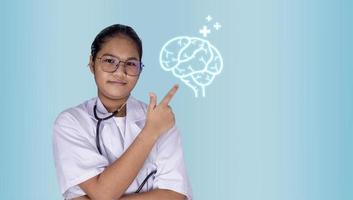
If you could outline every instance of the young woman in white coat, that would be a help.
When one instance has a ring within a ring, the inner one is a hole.
[[[97,87],[97,97],[88,100],[77,106],[68,109],[59,114],[54,124],[53,135],[53,148],[56,170],[61,193],[65,199],[120,200],[179,200],[192,198],[191,188],[186,171],[180,135],[175,125],[174,115],[169,104],[178,89],[176,84],[158,104],[156,94],[150,93],[150,101],[148,105],[132,97],[131,94],[141,74],[143,66],[142,61],[142,42],[134,30],[128,26],[116,24],[104,29],[97,35],[92,44],[89,65],[90,70],[94,76]]]

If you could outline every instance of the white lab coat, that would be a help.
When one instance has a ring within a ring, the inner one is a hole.
[[[122,155],[134,140],[144,126],[146,117],[147,105],[130,96],[127,102],[127,109],[125,134],[121,133],[113,118],[101,122],[100,129],[100,143],[103,156],[100,155],[96,146],[96,127],[97,121],[94,116],[93,107],[97,101],[97,113],[100,118],[110,115],[98,97],[89,100],[75,107],[67,109],[60,114],[54,123],[53,136],[53,150],[57,175],[61,192],[65,199],[69,199],[85,195],[84,191],[80,189],[79,184],[99,174],[108,166]],[[187,174],[184,162],[181,140],[178,129],[175,126],[166,133],[161,136],[157,141],[137,176],[127,190],[125,194],[127,194],[135,192],[147,175],[152,171],[156,169],[157,173],[145,184],[141,192],[147,191],[158,188],[163,189],[168,189],[186,195],[188,199],[192,199],[192,192],[190,183]]]

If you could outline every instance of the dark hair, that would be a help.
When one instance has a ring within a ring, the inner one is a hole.
[[[126,36],[133,40],[134,43],[136,44],[139,55],[139,59],[141,60],[142,58],[142,54],[143,50],[142,49],[142,42],[137,34],[134,30],[134,29],[129,26],[124,25],[120,24],[114,24],[103,29],[95,38],[91,46],[91,55],[94,61],[95,59],[97,54],[101,49],[103,44],[109,39],[121,34],[122,35]]]

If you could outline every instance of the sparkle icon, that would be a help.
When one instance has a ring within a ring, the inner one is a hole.
[[[208,26],[203,26],[203,28],[199,30],[199,34],[200,33],[204,36],[202,37],[207,37],[207,35],[211,33],[211,30],[206,27]]]
[[[220,23],[218,22],[217,22],[212,26],[217,30],[218,30],[222,27]]]
[[[209,22],[213,19],[209,14],[205,19]]]

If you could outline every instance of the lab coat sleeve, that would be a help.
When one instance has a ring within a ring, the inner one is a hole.
[[[60,189],[63,196],[67,198],[73,195],[71,191],[75,191],[76,195],[75,196],[86,194],[77,185],[101,173],[108,165],[108,160],[103,156],[99,154],[96,148],[94,138],[84,131],[74,116],[68,112],[64,112],[59,115],[54,124],[53,135],[53,150],[56,170],[59,182]]]
[[[162,135],[157,144],[157,155],[156,159],[157,171],[152,188],[167,189],[186,195],[188,200],[192,199],[192,191],[190,183],[187,174],[183,154],[181,139],[178,129],[174,126],[173,128],[169,130],[166,134]]]

